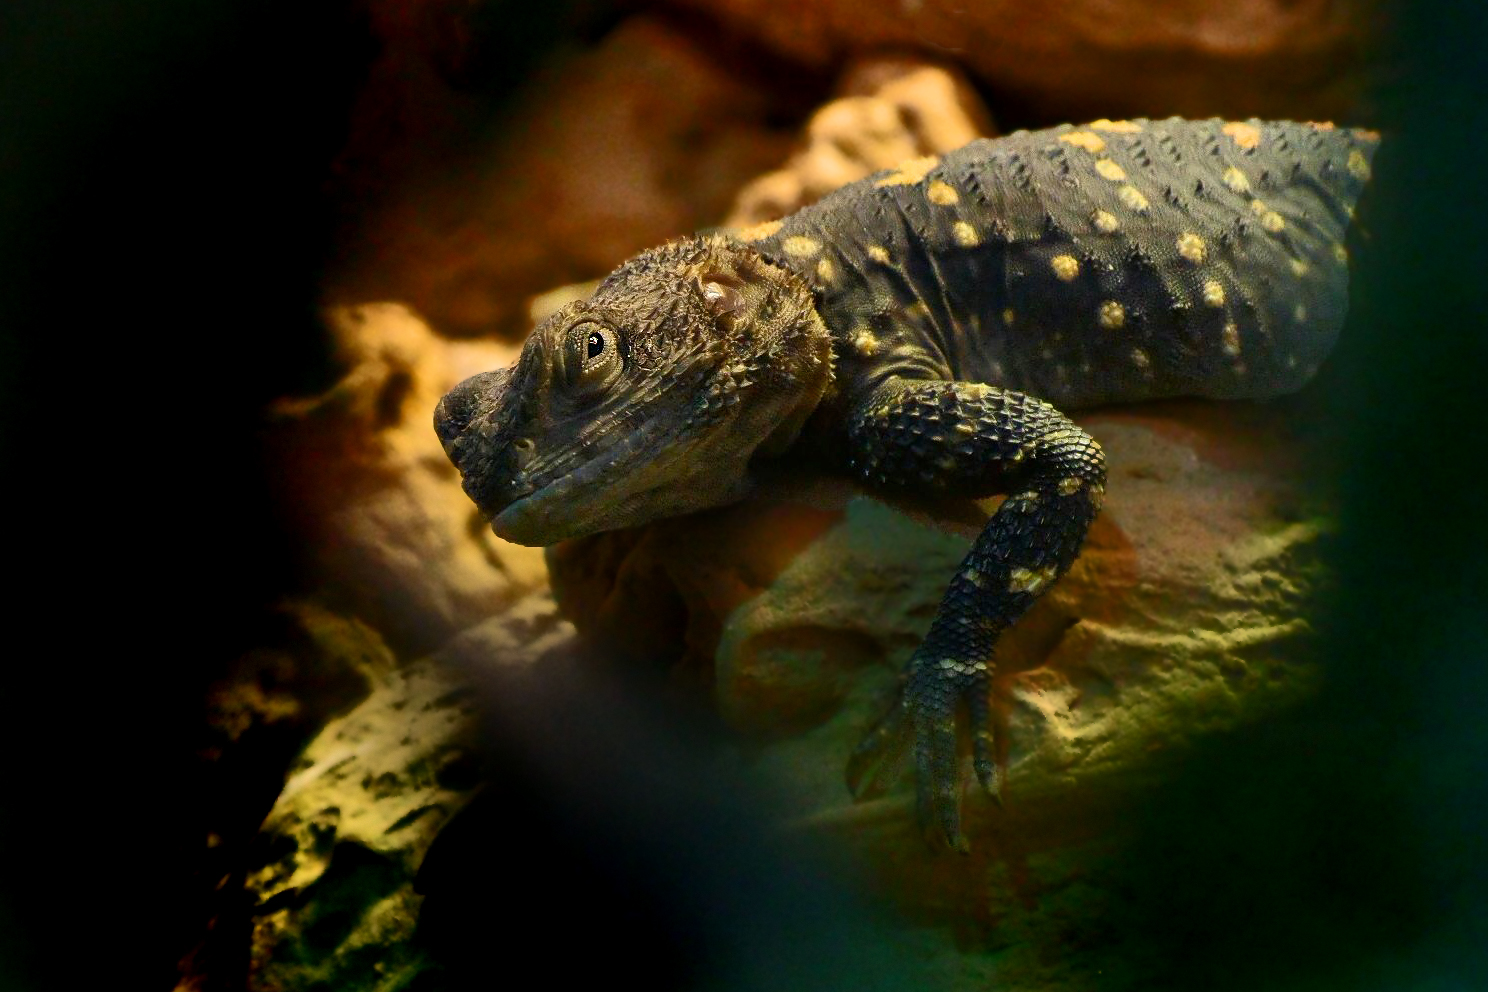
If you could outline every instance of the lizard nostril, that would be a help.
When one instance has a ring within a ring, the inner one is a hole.
[[[527,438],[518,438],[512,442],[512,447],[519,452],[528,453],[534,450],[535,446],[533,441]]]

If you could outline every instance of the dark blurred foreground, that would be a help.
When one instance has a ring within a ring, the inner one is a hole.
[[[269,510],[255,433],[266,401],[325,383],[315,312],[321,268],[332,254],[334,219],[322,189],[366,56],[353,7],[152,1],[127,6],[11,3],[0,15],[0,119],[7,121],[1,194],[0,397],[12,570],[3,811],[4,874],[0,876],[0,988],[170,987],[191,920],[198,789],[189,746],[209,663],[253,642],[253,618],[296,583],[291,549]],[[1456,990],[1488,985],[1488,664],[1488,561],[1480,467],[1488,462],[1478,407],[1488,351],[1481,286],[1488,264],[1481,166],[1488,154],[1481,76],[1488,17],[1476,4],[1418,4],[1400,9],[1399,60],[1380,80],[1386,143],[1377,164],[1375,244],[1364,260],[1346,344],[1318,387],[1317,406],[1336,427],[1345,515],[1336,549],[1342,592],[1328,618],[1329,687],[1305,712],[1227,739],[1224,752],[1199,756],[1144,825],[1146,871],[1132,882],[1139,918],[1117,922],[1169,987]],[[659,887],[646,897],[662,918],[687,922],[716,879],[696,889]],[[734,885],[768,888],[790,871],[768,860],[711,866]],[[560,802],[561,827],[605,850],[622,839],[610,823],[582,823]],[[703,820],[688,858],[732,845],[727,823]],[[582,956],[587,936],[556,906],[551,932]],[[638,831],[665,833],[678,815],[663,804]],[[740,900],[777,928],[778,900]]]

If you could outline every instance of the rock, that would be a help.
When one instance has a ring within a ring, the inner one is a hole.
[[[423,967],[412,941],[420,901],[410,882],[439,828],[474,796],[481,779],[471,679],[494,668],[526,665],[573,640],[571,627],[556,618],[551,598],[539,592],[511,605],[504,615],[473,626],[434,657],[399,666],[390,653],[350,661],[361,664],[372,690],[353,710],[328,721],[301,754],[259,834],[257,859],[245,886],[252,900],[252,942],[249,987],[253,992],[320,987],[362,989],[403,987]]]
[[[308,575],[340,609],[368,620],[400,651],[415,654],[431,650],[455,633],[501,610],[545,581],[540,552],[496,539],[462,490],[432,428],[433,407],[450,386],[471,374],[510,364],[517,350],[506,344],[445,341],[402,306],[383,304],[331,311],[328,322],[344,377],[322,397],[277,403],[272,412],[275,423],[270,445],[283,478],[284,513],[305,540]]]
[[[700,11],[727,30],[755,40],[777,53],[813,67],[829,67],[854,54],[886,49],[950,57],[999,96],[998,106],[1017,106],[1020,120],[1041,123],[1123,116],[1269,117],[1355,120],[1365,84],[1364,59],[1374,13],[1361,3],[1340,4],[1319,0],[1243,0],[1219,5],[1206,0],[1164,0],[1160,2],[1085,0],[1049,5],[1003,0],[972,5],[956,0],[823,0],[785,5],[777,0],[663,0],[664,5]]]
[[[526,299],[556,285],[602,276],[627,256],[718,220],[741,184],[784,159],[792,134],[773,125],[770,93],[735,74],[686,34],[652,16],[629,17],[591,50],[556,55],[528,80],[494,132],[489,117],[468,129],[492,135],[483,146],[463,150],[453,162],[436,159],[406,165],[403,184],[369,200],[366,217],[347,242],[355,247],[335,277],[330,296],[338,303],[393,298],[406,302],[445,334],[467,336],[496,333],[514,339],[527,332]],[[369,93],[367,99],[386,97],[385,88]]]
[[[909,58],[867,57],[847,66],[838,84],[839,97],[821,107],[805,125],[804,145],[782,168],[754,180],[741,190],[725,225],[744,226],[784,217],[839,187],[918,156],[944,154],[977,138],[995,133],[990,116],[963,74],[951,67]]]
[[[1324,581],[1317,546],[1328,525],[1302,479],[1301,453],[1284,442],[1285,410],[1187,403],[1093,414],[1079,419],[1105,446],[1111,463],[1108,501],[1075,568],[1002,640],[995,694],[1007,808],[973,792],[965,803],[974,855],[966,860],[931,850],[917,835],[907,781],[884,798],[854,805],[842,780],[846,757],[881,710],[977,528],[962,507],[937,520],[886,506],[830,479],[780,484],[750,503],[557,546],[549,555],[556,597],[584,636],[639,661],[701,673],[752,761],[791,793],[802,828],[832,833],[863,855],[889,893],[916,918],[955,931],[985,925],[992,941],[1025,942],[998,971],[1011,987],[1043,987],[1065,929],[1100,931],[1100,920],[1082,917],[1111,892],[1072,907],[1040,898],[1118,860],[1122,818],[1195,746],[1307,699],[1319,677],[1307,657],[1309,612]]]

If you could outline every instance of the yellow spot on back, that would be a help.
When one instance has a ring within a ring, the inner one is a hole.
[[[778,220],[772,220],[747,227],[740,230],[737,235],[742,241],[751,242],[762,240],[771,236],[780,229],[782,222]]]
[[[1113,233],[1118,229],[1119,224],[1115,216],[1104,210],[1096,209],[1092,215],[1092,223],[1095,229],[1103,233]]]
[[[822,282],[830,284],[835,281],[836,275],[835,266],[829,258],[824,257],[817,264],[816,271],[819,278]]]
[[[874,182],[875,187],[883,187],[916,183],[923,179],[927,173],[938,164],[939,158],[935,156],[924,156],[901,163],[892,173]]]
[[[1176,240],[1176,247],[1180,255],[1187,260],[1195,264],[1201,264],[1205,259],[1207,247],[1203,239],[1197,234],[1193,232],[1182,232]]]
[[[1114,121],[1104,118],[1093,122],[1089,125],[1092,129],[1112,133],[1138,133],[1143,129],[1133,121],[1125,120]]]
[[[1365,156],[1359,150],[1355,149],[1350,151],[1347,161],[1347,169],[1354,177],[1362,181],[1370,179],[1371,171],[1369,163]]]
[[[1222,132],[1231,138],[1239,148],[1250,149],[1257,148],[1260,142],[1261,134],[1258,128],[1251,124],[1243,122],[1228,122],[1222,128]]]
[[[953,236],[958,245],[967,248],[976,247],[980,242],[980,238],[972,225],[964,221],[957,221],[953,226]]]
[[[1115,162],[1107,158],[1096,159],[1094,167],[1097,174],[1111,181],[1121,181],[1127,178],[1125,171]]]
[[[1149,208],[1149,203],[1146,197],[1132,185],[1124,185],[1118,191],[1118,197],[1125,206],[1136,212],[1144,212]]]
[[[1205,280],[1202,289],[1202,299],[1209,306],[1218,307],[1223,305],[1225,301],[1225,293],[1223,285],[1216,280]]]
[[[943,181],[937,179],[930,183],[927,192],[927,198],[933,203],[939,205],[952,205],[958,202],[959,197],[955,189]]]
[[[1230,189],[1236,192],[1246,192],[1249,188],[1249,181],[1243,172],[1234,166],[1229,166],[1223,173],[1223,181]]]
[[[1284,220],[1279,213],[1270,209],[1268,205],[1259,199],[1251,200],[1251,209],[1258,217],[1263,228],[1273,233],[1281,230],[1284,226]]]
[[[1062,254],[1053,257],[1050,264],[1056,276],[1062,281],[1071,281],[1079,274],[1079,263],[1072,255]]]
[[[808,257],[817,253],[820,249],[819,243],[809,237],[801,236],[793,236],[788,238],[783,242],[782,247],[787,254],[798,257]]]
[[[1238,356],[1241,351],[1241,346],[1238,326],[1235,321],[1228,321],[1223,325],[1221,338],[1222,346],[1225,353],[1233,357]]]
[[[1309,265],[1304,261],[1300,259],[1291,259],[1289,262],[1293,274],[1299,277],[1305,275],[1309,270]]]
[[[1105,147],[1105,141],[1093,132],[1081,130],[1068,133],[1060,136],[1060,141],[1082,148],[1092,153],[1101,152]]]
[[[1014,322],[1016,314],[1012,308],[1005,308],[1002,312],[1002,321],[1005,326],[1011,326]]]
[[[890,260],[890,256],[888,252],[884,247],[877,245],[870,245],[867,249],[868,256],[874,261],[883,264],[887,264]]]
[[[871,357],[876,354],[879,348],[878,339],[869,331],[861,328],[852,339],[852,345],[859,354],[865,357]]]
[[[1110,330],[1120,329],[1124,324],[1125,318],[1124,307],[1118,301],[1108,300],[1101,303],[1098,310],[1098,320],[1101,327]]]

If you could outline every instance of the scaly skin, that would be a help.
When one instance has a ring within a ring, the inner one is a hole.
[[[686,239],[643,253],[616,270],[589,299],[566,307],[535,329],[515,367],[467,379],[441,401],[434,424],[469,493],[501,537],[537,546],[732,502],[749,493],[752,466],[804,450],[884,493],[1008,494],[953,578],[925,640],[910,660],[900,698],[853,756],[847,774],[857,795],[893,771],[906,748],[915,750],[920,819],[962,850],[955,715],[963,701],[970,715],[975,775],[996,794],[988,695],[996,640],[1073,562],[1104,495],[1104,459],[1098,444],[1059,410],[1172,396],[1263,398],[1296,390],[1310,378],[1338,335],[1347,304],[1346,230],[1378,139],[1373,133],[1306,124],[1169,120],[1100,122],[974,142],[941,159],[918,159],[851,185],[788,218],[745,231]]]

